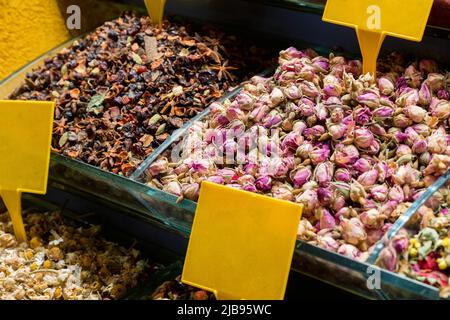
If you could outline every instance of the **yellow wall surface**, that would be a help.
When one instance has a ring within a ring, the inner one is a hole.
[[[0,80],[42,54],[65,41],[69,39],[70,35],[65,25],[65,18],[61,15],[56,1],[50,0],[0,0]]]

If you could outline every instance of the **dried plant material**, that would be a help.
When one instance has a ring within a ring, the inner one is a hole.
[[[257,49],[243,40],[210,28],[199,29],[188,25],[164,21],[162,28],[155,28],[148,17],[138,17],[126,14],[115,20],[105,23],[90,34],[62,50],[54,57],[45,59],[45,65],[29,73],[26,77],[25,82],[10,95],[10,99],[33,100],[54,100],[56,105],[52,146],[53,150],[69,157],[78,159],[111,172],[129,176],[141,162],[173,132],[219,97],[248,77],[263,70],[270,60],[267,50]],[[66,132],[79,136],[76,140],[67,139]],[[141,138],[146,135],[153,136],[153,140]],[[156,115],[158,120],[148,122]],[[124,151],[129,157],[120,156]]]
[[[165,282],[156,289],[151,298],[154,300],[215,300],[214,294],[182,283],[181,280],[181,276],[179,276],[175,279],[170,281]]]
[[[26,210],[24,214],[24,221],[30,240],[28,245],[24,243],[18,244],[12,234],[12,226],[7,213],[0,214],[0,299],[35,300],[50,300],[55,299],[76,300],[118,299],[128,290],[136,286],[152,270],[146,261],[139,259],[140,254],[138,250],[124,248],[103,239],[99,234],[100,228],[96,226],[86,227],[80,227],[67,222],[58,212],[39,212],[35,210]]]

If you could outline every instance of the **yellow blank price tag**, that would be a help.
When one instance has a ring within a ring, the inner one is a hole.
[[[430,11],[432,6],[433,0],[328,0],[323,15],[323,20],[332,23],[353,27],[356,29],[363,57],[363,65],[364,73],[369,72],[375,74],[376,60],[380,48],[385,35],[389,35],[414,41],[421,41]]]
[[[47,184],[54,106],[54,102],[20,101],[0,101],[0,194],[12,219],[16,236],[19,241],[26,241],[26,237],[21,216],[21,207],[20,202],[21,192],[44,194],[47,188]]]
[[[166,1],[167,0],[144,0],[146,7],[153,24],[161,26],[163,18],[164,9]]]
[[[202,182],[200,194],[189,243],[182,276],[183,282],[215,293],[218,299],[283,299],[295,245],[298,225],[301,215],[302,209],[301,205],[291,202],[276,199],[207,182]]]

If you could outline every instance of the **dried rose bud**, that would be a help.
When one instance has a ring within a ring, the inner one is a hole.
[[[420,84],[422,81],[422,76],[420,72],[413,66],[415,65],[411,65],[407,67],[404,73],[409,85],[414,88],[417,88]]]
[[[372,124],[371,124],[369,128],[372,133],[378,136],[383,137],[386,135],[386,130],[380,125],[376,123]]]
[[[356,128],[354,131],[354,142],[358,147],[363,148],[368,148],[373,142],[374,138],[372,133],[368,129],[364,127],[359,127],[361,128]]]
[[[316,125],[310,128],[306,128],[303,132],[304,137],[308,139],[309,140],[314,140],[319,138],[325,133],[325,129],[323,126],[319,125]]]
[[[394,115],[394,110],[390,107],[377,107],[373,112],[373,117],[376,119],[386,119],[392,117],[393,113]]]
[[[342,228],[342,236],[345,241],[350,244],[357,246],[359,245],[367,239],[367,234],[364,227],[363,223],[357,218],[352,218],[348,219],[344,218],[341,221],[340,225]]]
[[[317,87],[312,82],[308,81],[302,81],[299,86],[304,96],[312,98],[315,99],[318,95],[319,97],[320,93]]]
[[[325,161],[327,162],[319,163],[314,170],[313,179],[318,182],[320,186],[327,186],[331,181],[333,177],[334,171],[334,164],[329,161]]]
[[[292,201],[294,200],[294,197],[292,193],[292,188],[286,184],[277,184],[272,187],[271,192],[273,197],[279,199],[283,200]]]
[[[259,122],[268,114],[269,110],[270,109],[268,105],[262,105],[257,103],[256,105],[255,103],[255,107],[251,112],[249,116],[249,118],[255,122]]]
[[[234,100],[237,104],[240,109],[245,110],[251,110],[253,109],[253,105],[255,101],[254,97],[253,97],[249,94],[243,91],[241,91],[235,98]]]
[[[374,169],[376,169],[378,172],[378,181],[382,183],[383,182],[387,179],[386,178],[390,177],[389,167],[387,163],[383,161],[379,161],[375,164]]]
[[[419,100],[418,102],[420,105],[427,106],[431,103],[431,98],[432,96],[429,88],[427,84],[424,81],[424,84],[423,82],[419,91]]]
[[[246,117],[245,118],[245,114],[241,109],[237,108],[228,108],[226,111],[226,116],[229,121],[236,120],[240,120],[244,121]]]
[[[409,242],[408,235],[406,231],[407,230],[401,229],[398,234],[394,236],[392,240],[392,244],[397,253],[403,253],[408,247]],[[404,231],[406,232],[401,232]]]
[[[410,147],[406,145],[402,144],[398,146],[396,150],[396,156],[399,158],[405,155],[411,155],[412,151]]]
[[[319,202],[322,206],[327,206],[331,203],[333,195],[331,190],[328,188],[321,187],[317,189],[317,194]]]
[[[337,251],[340,245],[331,235],[326,235],[324,236],[317,236],[317,245],[320,247],[330,251],[335,252]]]
[[[344,207],[346,204],[346,198],[337,192],[333,192],[332,198],[331,201],[331,209],[336,212],[337,211]]]
[[[276,126],[280,124],[281,124],[282,119],[281,115],[277,112],[275,111],[270,112],[267,116],[266,115],[262,121],[262,125],[266,128],[268,129]]]
[[[350,182],[352,177],[348,169],[340,168],[338,168],[335,173],[334,177],[336,181],[346,182]]]
[[[366,193],[364,188],[359,182],[355,181],[353,181],[350,186],[350,199],[355,202],[357,202],[363,205],[366,203],[367,194]]]
[[[358,107],[354,110],[354,114],[355,122],[360,125],[363,125],[367,123],[371,120],[372,114],[372,113],[368,107]]]
[[[262,191],[267,191],[271,190],[272,186],[272,179],[268,176],[261,176],[256,180],[255,184],[258,189]]]
[[[382,227],[387,216],[381,213],[376,209],[371,209],[369,210],[364,212],[359,215],[359,218],[366,228],[373,229],[378,229]]]
[[[342,165],[350,165],[354,163],[358,160],[359,156],[359,153],[356,147],[352,145],[347,145],[339,144],[335,146],[335,151],[333,155],[334,160],[337,164]]]
[[[445,80],[445,76],[443,74],[435,73],[429,73],[427,78],[425,81],[429,88],[432,92],[436,92],[444,87]]]
[[[311,189],[304,191],[303,193],[298,195],[295,200],[298,204],[299,203],[303,204],[303,213],[307,216],[311,215],[314,211],[319,205],[318,199],[316,191],[315,191]]]
[[[299,188],[300,187],[308,181],[312,174],[311,169],[308,167],[299,167],[299,168],[291,172],[290,175],[291,181],[292,181],[295,188]]]
[[[380,266],[390,271],[395,271],[397,267],[397,253],[393,247],[391,246],[393,245],[389,245],[381,251],[378,260],[380,264]]]
[[[341,124],[328,124],[327,127],[328,133],[334,141],[341,139],[346,133],[348,128],[345,124],[339,123]]]
[[[404,195],[403,190],[399,185],[395,185],[393,186],[392,186],[388,193],[388,198],[399,203],[404,201]]]
[[[272,103],[273,107],[275,107],[282,102],[285,98],[283,92],[283,91],[276,87],[275,87],[270,94],[270,99]]]
[[[377,185],[373,187],[370,189],[370,193],[373,199],[379,202],[384,202],[386,199],[388,195],[388,187],[384,184],[382,185]]]
[[[377,180],[378,176],[378,171],[374,169],[367,171],[358,176],[357,180],[362,186],[366,187],[373,186]]]
[[[148,171],[153,177],[163,173],[166,173],[168,170],[168,160],[165,158],[161,158],[152,163],[148,168]]]
[[[443,119],[448,119],[450,116],[450,101],[442,100],[440,100],[434,107],[432,110],[432,115],[442,120]]]
[[[224,178],[226,184],[228,184],[232,182],[233,181],[237,180],[237,176],[236,171],[230,168],[225,168],[217,170],[216,174]]]
[[[398,204],[398,202],[391,200],[389,201],[388,201],[380,207],[380,212],[381,212],[387,216],[388,216],[397,208]]]
[[[425,152],[421,154],[419,158],[419,163],[422,165],[428,165],[430,162],[432,157],[430,153],[429,152]]]
[[[368,229],[366,230],[367,236],[367,244],[370,246],[374,244],[379,241],[382,237],[384,233],[382,229]]]
[[[297,133],[297,134],[301,135],[303,132],[307,127],[307,125],[302,121],[296,121],[293,126],[293,127],[292,131]]]
[[[419,94],[417,89],[413,89],[408,87],[406,87],[401,93],[399,97],[396,99],[395,103],[398,107],[402,107],[412,105],[417,105],[419,101]]]
[[[356,210],[351,207],[344,207],[340,209],[336,212],[335,218],[341,220],[344,218],[349,219],[355,217],[357,217],[358,213],[357,214]]]
[[[315,148],[309,153],[309,157],[311,161],[314,165],[316,165],[325,161],[329,158],[330,152],[330,150],[328,146],[325,145],[321,148]]]
[[[450,91],[445,89],[442,89],[438,91],[437,96],[438,99],[447,100],[449,100],[450,98]]]
[[[163,186],[163,190],[172,194],[179,196],[182,194],[182,190],[181,186],[178,181],[170,181],[169,183]]]
[[[373,109],[379,106],[380,102],[380,97],[374,92],[369,92],[362,94],[357,97],[356,100],[360,103],[369,107],[369,108]]]
[[[199,192],[199,184],[197,183],[188,183],[182,185],[182,195],[186,198],[193,201],[197,201],[198,200]]]
[[[433,175],[438,176],[442,175],[450,169],[450,156],[447,155],[435,154],[432,157],[430,162],[423,172],[424,175]]]
[[[380,93],[384,95],[389,96],[393,93],[395,89],[394,85],[391,80],[385,77],[380,77],[378,80],[378,86],[380,90]]]
[[[438,71],[438,66],[436,62],[436,61],[429,59],[421,59],[419,63],[419,68],[420,72],[426,75],[426,74],[433,73]]]
[[[409,128],[411,128],[420,135],[424,137],[428,137],[431,134],[430,127],[425,124],[414,124],[414,125]]]
[[[221,176],[217,175],[213,176],[211,176],[207,178],[207,182],[208,181],[218,184],[223,184],[225,183],[225,179]]]
[[[411,126],[413,122],[411,118],[408,117],[404,114],[399,114],[395,116],[394,115],[393,122],[394,126],[398,127],[399,128],[405,128]]]
[[[352,259],[355,259],[359,257],[361,253],[356,247],[350,244],[342,244],[337,251],[339,254],[343,255]]]
[[[416,154],[421,154],[425,152],[426,152],[427,148],[427,143],[426,139],[420,139],[422,140],[418,140],[413,144],[412,148],[412,152]]]
[[[423,122],[424,119],[427,114],[427,111],[420,107],[415,105],[409,105],[403,109],[406,116],[416,123],[420,123]]]
[[[439,127],[438,129],[434,131],[431,135],[427,137],[428,151],[431,153],[444,154],[446,151],[447,141],[447,137],[445,129],[443,127]]]
[[[335,227],[336,226],[336,222],[334,218],[326,208],[320,207],[318,210],[319,217],[319,221],[320,229],[331,229]]]
[[[360,158],[352,165],[352,169],[355,170],[360,173],[366,172],[370,170],[373,166],[371,162],[365,158]]]

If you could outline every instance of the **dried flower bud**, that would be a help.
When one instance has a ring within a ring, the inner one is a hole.
[[[393,247],[391,246],[393,245],[389,245],[381,251],[378,260],[380,266],[390,271],[395,271],[397,267],[397,253]]]
[[[352,177],[348,169],[340,168],[338,168],[335,173],[334,177],[336,181],[346,182],[350,182]]]
[[[282,102],[285,98],[283,92],[283,91],[276,87],[272,90],[272,91],[270,95],[270,99],[272,103],[273,107],[275,107]]]
[[[443,74],[435,73],[429,73],[427,79],[424,81],[432,92],[436,92],[444,87],[445,80],[445,76]]]
[[[378,80],[378,86],[380,90],[380,93],[384,95],[389,96],[393,93],[395,89],[394,85],[391,80],[385,77],[380,77]]]
[[[256,105],[255,103],[255,107],[251,112],[249,116],[249,118],[255,122],[259,122],[268,114],[269,110],[270,109],[268,105],[262,105],[257,103]]]
[[[308,167],[300,167],[290,173],[290,177],[293,184],[295,188],[299,188],[300,187],[308,181],[311,176],[311,169]]]
[[[380,97],[374,92],[366,92],[366,93],[359,95],[356,99],[358,102],[369,107],[369,108],[374,109],[379,106],[380,102]]]
[[[314,148],[312,144],[306,141],[297,148],[296,152],[296,156],[297,156],[303,159],[308,159],[310,154],[313,150]]]
[[[408,117],[404,114],[399,114],[395,116],[394,115],[393,122],[394,126],[398,127],[399,128],[405,128],[412,125],[413,122],[411,118]]]
[[[207,182],[208,181],[218,184],[223,184],[225,183],[225,179],[221,176],[217,175],[213,176],[211,176],[207,178]]]
[[[340,144],[336,145],[334,154],[333,155],[334,162],[340,165],[350,165],[354,163],[358,160],[359,156],[359,153],[356,147],[352,145],[346,145]]]
[[[299,203],[303,204],[303,213],[307,216],[311,215],[314,211],[319,205],[318,199],[316,191],[315,191],[311,189],[304,191],[303,193],[298,195],[295,200],[298,204]]]
[[[396,203],[400,203],[404,201],[404,196],[403,189],[398,185],[393,185],[389,191],[388,196],[389,199],[398,202]]]
[[[423,172],[424,175],[433,175],[438,176],[442,175],[450,169],[450,156],[447,155],[435,154],[432,157],[430,162]]]
[[[153,177],[163,173],[166,173],[168,170],[168,160],[165,158],[161,158],[152,163],[148,168],[148,171]]]
[[[329,158],[330,152],[330,151],[329,147],[324,145],[322,148],[315,148],[309,153],[309,157],[314,165],[316,165],[325,161]]]
[[[329,235],[324,235],[326,236],[317,236],[317,240],[316,238],[317,244],[318,246],[325,249],[330,251],[335,252],[337,251],[340,245],[333,237]]]
[[[337,251],[339,254],[343,255],[352,259],[355,259],[359,257],[361,253],[356,247],[350,244],[342,244]]]
[[[387,218],[384,214],[380,213],[377,209],[371,209],[369,210],[364,212],[359,215],[359,218],[366,228],[373,229],[378,229],[382,227],[386,218]]]
[[[373,134],[368,129],[364,127],[359,127],[361,128],[356,128],[354,131],[354,142],[358,147],[363,148],[367,148],[373,143],[374,139]]]
[[[323,126],[319,125],[316,125],[310,128],[306,128],[303,132],[304,137],[308,139],[309,140],[316,140],[320,138],[325,132],[325,128]]]
[[[427,143],[426,139],[422,139],[418,140],[414,143],[412,148],[412,152],[416,154],[421,154],[425,152],[426,152],[427,148]]]
[[[429,88],[427,84],[424,81],[424,84],[423,82],[419,91],[419,100],[418,102],[420,105],[427,106],[431,103],[431,98],[432,96]]]
[[[314,175],[313,179],[318,182],[320,186],[327,186],[331,181],[333,177],[334,171],[334,164],[329,161],[325,161],[327,162],[320,163],[317,165],[314,171]]]
[[[362,205],[364,205],[366,202],[367,195],[364,188],[359,182],[355,181],[353,181],[350,186],[350,194],[349,194],[352,201],[360,203]]]
[[[304,96],[312,98],[315,99],[318,95],[319,97],[320,93],[317,87],[312,82],[308,81],[302,81],[299,86]]]
[[[163,190],[172,194],[179,196],[182,194],[182,190],[181,186],[178,181],[170,181],[168,184],[164,185]]]
[[[386,199],[388,195],[388,187],[384,184],[382,185],[377,185],[373,187],[370,189],[370,193],[373,199],[378,202],[384,202]]]
[[[321,187],[317,189],[317,194],[319,202],[322,206],[327,206],[331,203],[333,195],[331,190],[328,188]]]
[[[424,119],[427,114],[427,111],[420,107],[415,105],[410,105],[406,107],[405,106],[404,111],[405,115],[409,118],[416,123],[420,123],[423,122]]]
[[[432,110],[432,115],[442,120],[443,119],[448,119],[450,116],[450,101],[442,100],[440,100],[435,106]]]
[[[250,94],[243,91],[242,91],[238,94],[237,94],[234,101],[235,101],[240,109],[245,110],[252,110],[255,100],[255,98],[250,95]]]
[[[272,179],[268,176],[261,176],[256,180],[255,184],[258,190],[260,190],[264,192],[267,191],[271,190],[272,186]]]
[[[383,137],[386,135],[386,130],[380,125],[376,123],[375,123],[371,125],[370,126],[369,128],[372,133],[378,136]]]
[[[355,122],[360,125],[363,125],[369,122],[372,116],[372,113],[368,107],[358,107],[354,110],[354,114]]]
[[[319,217],[319,221],[320,229],[331,229],[335,227],[336,226],[336,222],[334,218],[327,209],[323,208],[324,207],[319,207],[318,211]]]
[[[359,245],[367,239],[367,235],[363,223],[357,218],[353,218],[349,219],[343,218],[341,221],[340,225],[342,228],[342,236],[345,241],[350,244],[357,246]]]
[[[294,196],[293,196],[291,187],[285,184],[277,184],[279,185],[274,185],[271,190],[272,196],[275,198],[283,200],[292,201],[294,200]]]
[[[374,185],[377,180],[378,176],[378,171],[374,169],[368,171],[363,173],[359,176],[357,180],[362,186],[367,187]]]
[[[360,158],[352,165],[352,169],[355,170],[360,173],[366,172],[370,170],[373,166],[371,162],[365,158]]]
[[[182,187],[182,195],[186,198],[193,201],[197,201],[198,200],[199,192],[199,184],[197,183],[190,183],[188,184],[183,184]]]

